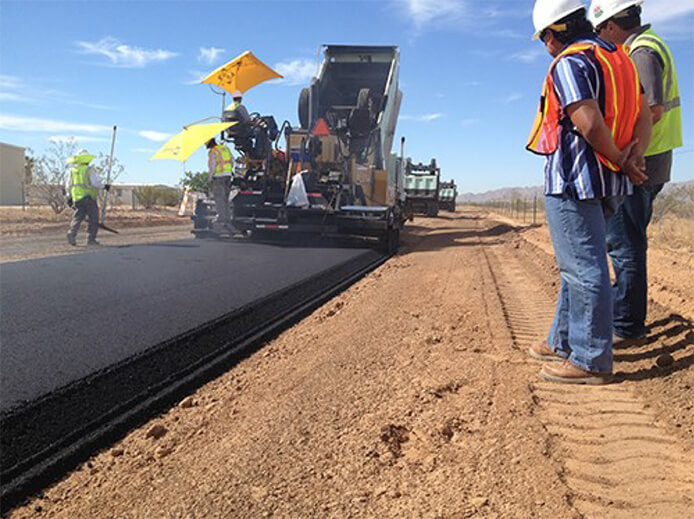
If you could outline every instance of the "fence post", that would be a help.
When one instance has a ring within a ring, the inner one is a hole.
[[[527,222],[526,221],[526,212],[527,204],[525,199],[523,199],[523,223]]]

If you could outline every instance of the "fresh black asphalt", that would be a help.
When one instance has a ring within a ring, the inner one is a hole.
[[[31,401],[169,339],[318,273],[368,253],[366,249],[323,247],[294,247],[243,242],[196,240],[181,241],[103,249],[97,252],[3,264],[0,268],[0,411],[6,411],[27,401]]]

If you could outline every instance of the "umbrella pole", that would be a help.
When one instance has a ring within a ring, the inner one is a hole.
[[[115,124],[113,127],[112,141],[107,173],[106,183],[108,186],[111,182],[111,175],[116,135],[117,127]],[[106,219],[106,212],[108,196],[108,191],[105,191],[104,199],[102,207],[101,223],[104,223]]]

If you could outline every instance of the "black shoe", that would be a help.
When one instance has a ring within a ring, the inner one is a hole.
[[[67,239],[68,243],[72,246],[76,246],[76,238],[70,234],[67,234]]]
[[[99,241],[95,240],[90,240],[87,242],[87,246],[98,246],[102,244]]]

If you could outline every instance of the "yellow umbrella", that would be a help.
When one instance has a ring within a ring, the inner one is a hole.
[[[236,58],[226,64],[219,67],[205,78],[201,83],[208,83],[216,85],[231,93],[238,90],[244,93],[251,88],[265,81],[276,78],[282,78],[282,76],[259,60],[252,52],[246,51]]]
[[[152,160],[159,159],[173,159],[181,161],[185,161],[191,154],[217,134],[236,124],[236,122],[227,122],[223,123],[195,124],[185,127],[183,131],[174,136],[170,139],[152,156]]]

